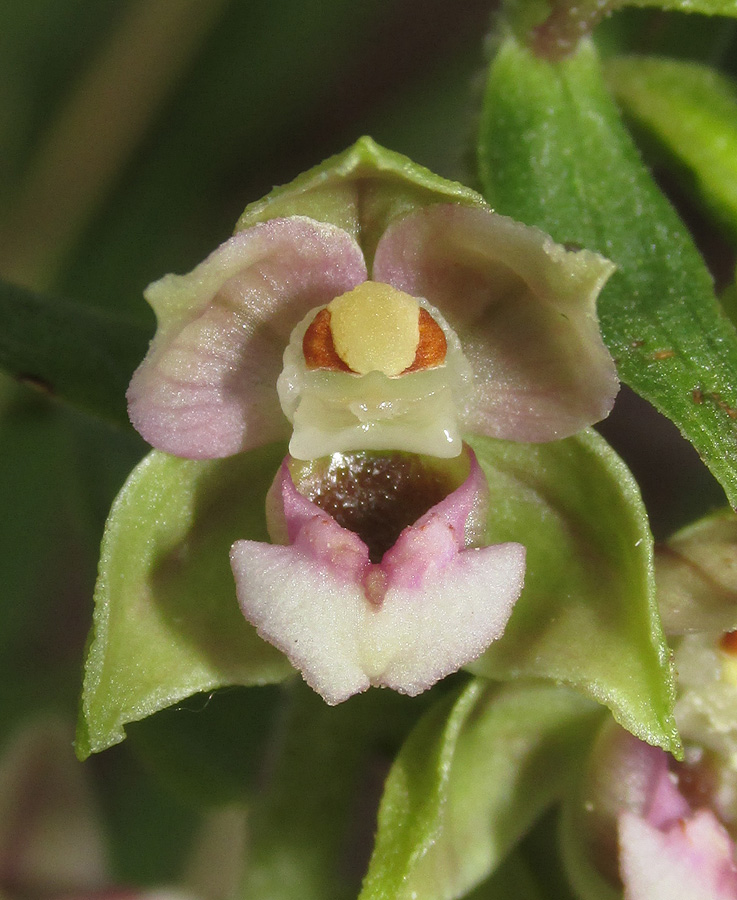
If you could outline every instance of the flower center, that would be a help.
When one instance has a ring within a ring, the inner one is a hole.
[[[371,562],[379,563],[385,552],[393,546],[402,531],[462,484],[468,476],[469,464],[466,454],[451,460],[442,460],[432,457],[400,452],[388,453],[359,452],[355,453],[337,453],[327,458],[305,462],[297,460],[290,461],[290,473],[298,490],[335,519],[343,527],[357,534],[368,547]]]
[[[417,299],[381,282],[365,282],[326,305],[309,311],[294,329],[284,355],[284,365],[276,386],[282,410],[294,427],[289,449],[291,456],[304,460],[363,451],[401,451],[451,458],[461,454],[460,416],[465,410],[473,375],[458,338],[439,313],[422,298]]]
[[[415,298],[386,284],[368,281],[333,300],[317,314],[305,333],[303,341],[303,354],[308,369],[323,368],[363,375],[376,371],[390,377],[440,365],[445,361],[447,346],[443,330]]]

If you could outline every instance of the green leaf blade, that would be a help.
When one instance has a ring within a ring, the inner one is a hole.
[[[150,335],[142,326],[87,306],[44,296],[3,282],[0,286],[0,365],[12,375],[96,416],[120,425],[128,425],[125,394],[131,375],[145,353]]]
[[[394,764],[386,783],[378,820],[378,833],[373,856],[359,900],[382,900],[411,896],[408,886],[416,867],[438,837],[453,757],[462,727],[478,700],[483,690],[481,681],[473,681],[459,694],[453,694],[434,706],[413,731]]]
[[[722,221],[737,235],[737,85],[708,66],[680,60],[631,56],[616,58],[608,63],[606,69],[607,78],[616,99],[626,112],[651,133],[668,152],[693,173],[697,188]]]
[[[238,896],[282,900],[350,900],[356,896],[365,867],[362,851],[373,833],[373,801],[378,795],[377,777],[383,777],[389,760],[427,706],[431,695],[411,699],[391,691],[369,691],[331,708],[302,681],[294,681],[277,691],[282,695],[278,718],[278,740],[271,740],[268,779],[263,780],[249,807],[250,841],[247,866]]]
[[[672,420],[692,443],[723,487],[733,505],[737,503],[737,332],[722,314],[714,296],[710,277],[684,226],[645,170],[607,92],[593,46],[584,43],[576,55],[553,64],[536,58],[512,40],[506,41],[492,66],[486,94],[479,144],[480,169],[486,197],[500,212],[545,229],[557,240],[597,250],[617,263],[618,269],[602,293],[598,307],[602,331],[623,380]]]
[[[438,703],[421,721],[401,751],[388,778],[380,811],[376,846],[360,900],[406,900],[418,896],[426,900],[450,900],[461,896],[492,873],[521,836],[562,792],[602,711],[571,691],[545,684],[487,685],[477,679],[459,695]]]
[[[495,679],[544,678],[567,684],[608,706],[621,724],[642,739],[679,754],[681,746],[672,713],[674,691],[667,647],[660,623],[655,596],[652,537],[638,488],[627,468],[601,437],[591,430],[566,440],[542,445],[522,445],[472,437],[471,442],[492,491],[488,535],[489,542],[519,541],[527,547],[526,583],[503,637],[470,667],[475,672]]]

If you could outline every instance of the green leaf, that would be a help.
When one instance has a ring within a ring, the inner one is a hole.
[[[624,381],[679,426],[723,486],[731,502],[737,505],[737,333],[719,310],[708,273],[684,227],[643,166],[605,88],[596,54],[591,44],[583,44],[576,55],[553,64],[537,58],[510,39],[504,43],[491,68],[484,106],[479,146],[479,163],[485,194],[498,211],[546,229],[556,240],[599,250],[619,266],[602,293],[598,306],[602,331]]]
[[[302,682],[292,682],[284,691],[285,702],[280,713],[279,730],[271,745],[267,775],[249,808],[250,845],[248,849],[248,865],[239,896],[277,900],[348,900],[357,894],[374,828],[374,805],[394,751],[426,706],[431,694],[413,700],[390,691],[370,691],[332,708]]]
[[[378,900],[420,897],[424,900],[448,900],[459,897],[490,874],[529,827],[562,792],[572,770],[579,765],[580,750],[602,713],[587,700],[563,688],[542,684],[520,684],[497,687],[475,680],[456,698],[451,697],[436,705],[415,729],[399,755],[388,778],[380,810],[376,846],[360,900]]]
[[[98,581],[95,594],[95,617],[86,666],[77,750],[81,758],[124,739],[123,725],[143,718],[195,693],[231,684],[253,685],[279,681],[293,671],[282,654],[259,638],[238,609],[228,552],[235,539],[267,540],[264,510],[266,492],[285,452],[282,446],[272,446],[221,460],[203,462],[179,459],[153,450],[132,473],[111,510],[103,540]]]
[[[0,365],[16,377],[88,412],[118,424],[128,424],[125,402],[125,394],[131,375],[146,351],[150,334],[141,326],[83,305],[48,297],[5,283],[0,283]]]
[[[459,693],[445,698],[431,709],[412,732],[396,760],[387,779],[378,816],[378,830],[374,852],[359,900],[399,900],[412,894],[409,882],[415,868],[436,840],[441,828],[441,817],[446,798],[453,757],[462,727],[483,693],[483,683],[476,679]]]
[[[464,203],[468,205],[485,206],[483,198],[471,189],[438,176],[404,156],[381,147],[368,137],[363,137],[347,150],[302,174],[289,184],[275,189],[264,198],[248,206],[236,226],[236,232],[274,217],[302,215],[333,224],[351,233],[359,241],[369,264],[379,239],[392,219],[422,206],[440,202]]]
[[[607,78],[615,97],[624,110],[657,139],[668,152],[692,173],[698,190],[720,218],[737,234],[737,85],[708,66],[686,61],[632,56],[613,59],[606,66]]]
[[[599,435],[590,430],[563,441],[531,446],[474,437],[469,440],[487,477],[491,493],[488,538],[489,542],[518,541],[528,548],[525,586],[504,635],[471,668],[477,673],[496,679],[541,677],[568,684],[609,707],[618,722],[642,739],[679,753],[680,743],[672,714],[673,688],[668,649],[663,637],[655,599],[652,538],[638,488],[629,470]]]

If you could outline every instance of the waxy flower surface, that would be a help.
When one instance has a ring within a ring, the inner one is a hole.
[[[590,251],[569,252],[538,231],[495,214],[479,199],[474,203],[402,204],[375,236],[345,212],[341,226],[307,215],[274,216],[239,231],[187,276],[166,276],[145,294],[157,314],[159,328],[146,358],[135,374],[128,393],[131,422],[153,446],[177,456],[200,460],[226,457],[291,435],[288,455],[277,475],[266,506],[272,544],[237,540],[230,555],[241,610],[262,636],[280,649],[330,704],[375,684],[414,694],[478,656],[502,633],[524,581],[524,548],[515,542],[484,547],[488,499],[485,477],[462,438],[464,430],[510,440],[540,442],[568,436],[608,414],[618,387],[613,362],[601,339],[595,312],[595,298],[614,267]]]

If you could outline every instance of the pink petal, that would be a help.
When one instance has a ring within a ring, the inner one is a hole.
[[[542,232],[486,210],[454,204],[441,204],[416,211],[390,225],[377,247],[372,278],[392,285],[437,306],[460,337],[464,351],[474,369],[474,390],[463,419],[467,428],[494,437],[536,442],[566,437],[608,415],[618,388],[614,363],[601,338],[595,310],[595,299],[614,268],[610,262],[590,251],[568,252]]]
[[[280,410],[275,387],[284,351],[293,328],[307,312],[365,281],[367,272],[360,248],[347,231],[303,217],[270,220],[234,235],[187,276],[169,275],[149,287],[146,294],[158,317],[158,331],[147,355],[133,377],[128,394],[130,419],[145,439],[155,447],[187,458],[217,458],[289,435],[289,427]]]
[[[620,860],[621,873],[625,888],[624,900],[737,900],[737,867],[734,860],[734,846],[727,833],[710,811],[702,810],[662,830],[631,812],[622,813],[619,820]]]
[[[655,828],[670,824],[691,813],[689,805],[678,790],[677,780],[670,770],[668,754],[660,748],[647,744],[612,722],[610,727],[605,730],[597,743],[594,756],[596,763],[592,770],[590,791],[595,800],[597,809],[613,823],[619,813],[625,810],[647,819]]]
[[[373,685],[383,685],[413,696],[477,657],[502,634],[521,589],[524,575],[524,547],[512,543],[480,548],[466,548],[466,526],[473,513],[481,475],[474,458],[468,481],[402,533],[380,564],[371,564],[365,543],[297,491],[285,463],[276,479],[282,494],[290,546],[276,546],[248,541],[237,541],[230,552],[241,609],[260,635],[283,651],[309,684],[333,705]]]

